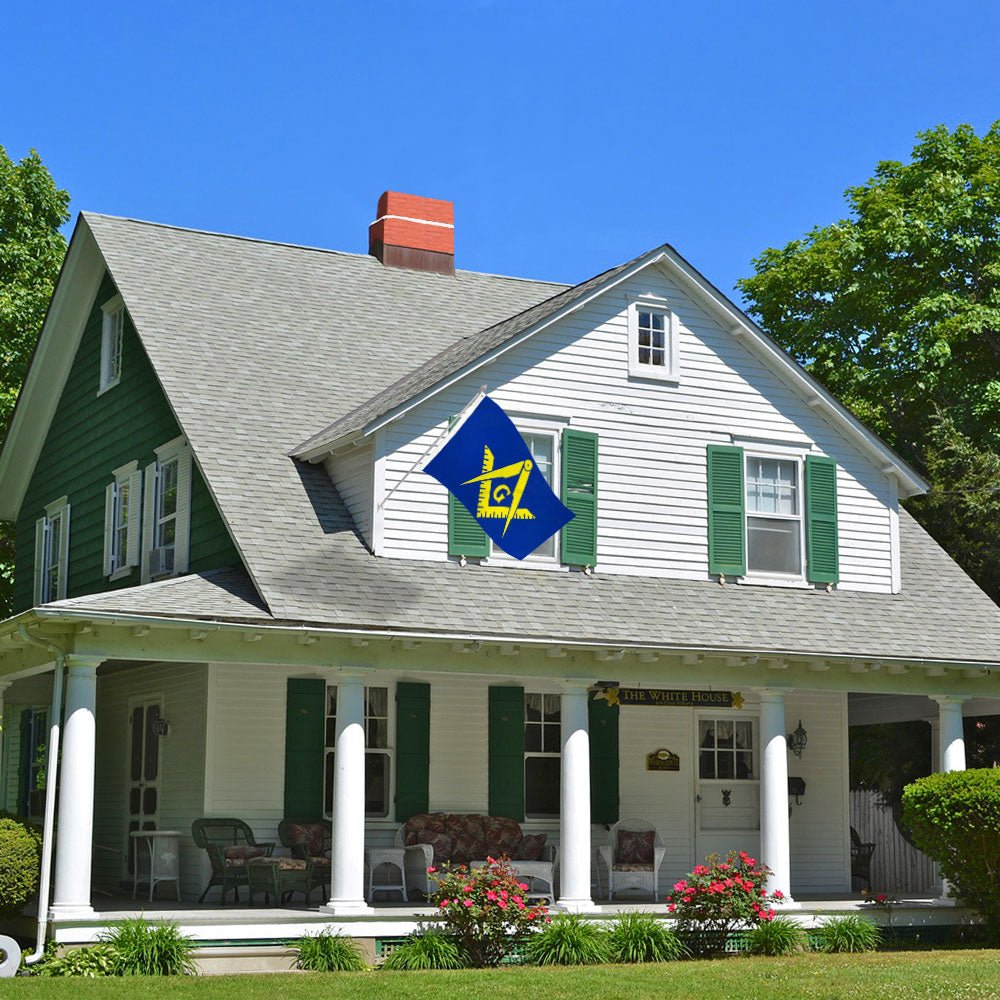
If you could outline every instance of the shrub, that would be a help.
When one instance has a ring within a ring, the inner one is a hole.
[[[622,963],[658,962],[678,960],[688,955],[688,950],[676,933],[653,915],[644,913],[625,913],[618,918],[609,934],[608,940],[611,961]]]
[[[315,935],[307,935],[300,939],[297,945],[298,953],[296,963],[298,968],[311,971],[330,972],[354,972],[367,970],[367,966],[354,940],[339,934],[322,932]]]
[[[437,886],[429,899],[439,911],[446,934],[456,940],[467,963],[475,967],[492,967],[498,965],[508,953],[514,950],[530,929],[545,920],[546,907],[529,905],[524,896],[528,887],[514,875],[507,860],[488,858],[486,865],[471,871],[464,865],[446,866],[439,872],[432,867],[427,870],[435,879]]]
[[[191,956],[194,944],[191,939],[181,934],[176,924],[169,922],[159,923],[137,918],[124,920],[102,937],[102,941],[115,953],[115,974],[124,976],[145,975],[172,975],[191,974],[196,970]]]
[[[869,952],[877,949],[881,941],[881,932],[877,925],[866,918],[856,915],[850,915],[830,919],[812,933],[821,951],[829,953],[856,952]]]
[[[729,853],[725,861],[715,854],[709,855],[705,864],[696,866],[688,877],[676,883],[667,898],[668,912],[674,915],[686,943],[697,954],[724,953],[730,933],[738,926],[752,926],[774,919],[772,904],[784,898],[781,893],[767,894],[766,883],[770,870],[743,851]]]
[[[5,816],[0,819],[0,920],[17,916],[38,891],[40,868],[40,838],[32,826],[16,818]]]
[[[979,911],[995,939],[1000,935],[1000,769],[990,768],[937,773],[920,779],[904,788],[902,818],[914,844],[939,864],[943,875],[967,903]]]
[[[393,971],[409,971],[430,969],[441,970],[450,970],[462,968],[466,965],[460,949],[453,938],[436,930],[428,929],[419,933],[410,935],[406,941],[393,949],[382,964],[382,968]]]
[[[761,923],[747,933],[747,950],[749,954],[768,956],[785,956],[804,950],[808,947],[807,935],[802,927],[790,918],[778,916],[771,920]]]
[[[608,933],[594,922],[585,920],[578,914],[564,914],[557,917],[527,940],[524,950],[526,961],[538,965],[582,965],[606,963],[611,959]]]
[[[35,967],[34,974],[45,977],[65,977],[69,976],[91,978],[117,975],[117,954],[107,943],[71,950],[59,958],[45,958]]]

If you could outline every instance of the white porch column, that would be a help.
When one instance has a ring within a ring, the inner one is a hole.
[[[365,774],[364,685],[368,671],[361,669],[345,669],[336,674],[337,693],[333,799],[331,897],[327,905],[321,908],[325,912],[337,915],[367,913],[373,912],[366,902],[364,888]]]
[[[938,705],[938,717],[936,726],[932,723],[934,757],[932,763],[935,771],[944,772],[962,770],[966,770],[966,759],[963,722],[963,704],[967,697],[960,696],[933,696]],[[952,894],[951,884],[942,876],[940,880],[940,896],[935,902],[945,905],[955,905],[957,901]],[[940,872],[939,866],[934,867]]]
[[[558,907],[569,912],[581,912],[595,909],[591,896],[590,761],[588,722],[588,681],[572,680],[565,683],[561,698],[561,776],[559,890]]]
[[[66,658],[67,676],[61,761],[58,776],[59,802],[55,865],[55,884],[51,912],[54,919],[88,918],[95,915],[91,904],[91,868],[94,810],[97,669],[103,659],[69,654]]]
[[[781,890],[787,903],[791,903],[789,820],[787,780],[788,776],[784,692],[772,689],[762,689],[758,691],[760,699],[760,738],[761,752],[760,807],[761,860],[772,872],[768,885],[769,894]]]

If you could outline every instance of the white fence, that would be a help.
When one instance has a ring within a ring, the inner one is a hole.
[[[871,866],[872,890],[876,892],[884,891],[894,895],[937,895],[938,881],[934,863],[922,852],[916,849],[903,838],[894,821],[891,811],[880,806],[875,791],[851,791],[850,796],[850,823],[858,833],[862,842],[876,844]]]

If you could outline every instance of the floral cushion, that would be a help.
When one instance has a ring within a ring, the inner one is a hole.
[[[504,817],[487,817],[484,826],[484,834],[491,856],[505,856],[513,858],[516,854],[522,840],[522,832],[520,826],[515,820]]]
[[[233,846],[225,849],[224,856],[227,867],[243,867],[248,861],[266,856],[266,849],[261,847],[243,846]]]
[[[246,863],[249,865],[270,865],[281,870],[305,870],[306,864],[305,860],[289,857],[257,857],[248,859]]]
[[[619,868],[624,865],[633,864],[651,865],[653,861],[654,834],[653,830],[641,831],[618,830],[618,848],[615,868]]]
[[[404,839],[407,846],[424,842],[420,837],[421,833],[445,833],[444,814],[438,813],[436,814],[419,814],[410,818],[404,826]]]
[[[461,833],[454,837],[451,860],[457,864],[466,864],[474,860],[484,860],[489,852],[487,842],[480,837],[474,837],[464,833]]]
[[[544,834],[537,834],[527,835],[523,837],[513,857],[518,860],[530,860],[532,861],[541,859],[543,850],[548,836]]]
[[[615,866],[615,872],[653,872],[653,863],[617,863]]]
[[[327,868],[331,867],[331,859],[324,855],[322,856],[311,856],[310,859],[314,866],[314,867],[321,868],[325,867]]]
[[[434,849],[434,864],[449,860],[457,864],[503,856],[515,858],[523,840],[521,828],[517,821],[506,817],[494,817],[477,814],[459,814],[430,813],[416,815],[407,820],[402,829],[402,841],[407,846],[424,843],[431,844]],[[534,850],[534,843],[528,849]]]
[[[428,830],[419,832],[417,843],[426,843],[432,847],[434,864],[439,865],[452,859],[453,847],[453,838],[444,833],[439,833]]]
[[[300,823],[288,822],[286,826],[288,839],[295,844],[306,846],[308,855],[323,855],[325,847],[325,824],[320,822],[312,822]]]

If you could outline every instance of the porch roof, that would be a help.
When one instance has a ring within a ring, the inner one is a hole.
[[[105,612],[164,617],[481,636],[485,639],[543,639],[555,642],[765,652],[820,656],[929,660],[988,665],[1000,664],[1000,611],[905,511],[899,517],[904,582],[900,594],[777,588],[631,576],[556,572],[373,557],[359,542],[349,515],[321,469],[315,470],[327,488],[323,500],[326,555],[322,563],[289,554],[281,568],[280,583],[295,614],[269,615],[242,571],[218,571],[140,587],[102,593],[46,606],[54,611]]]

